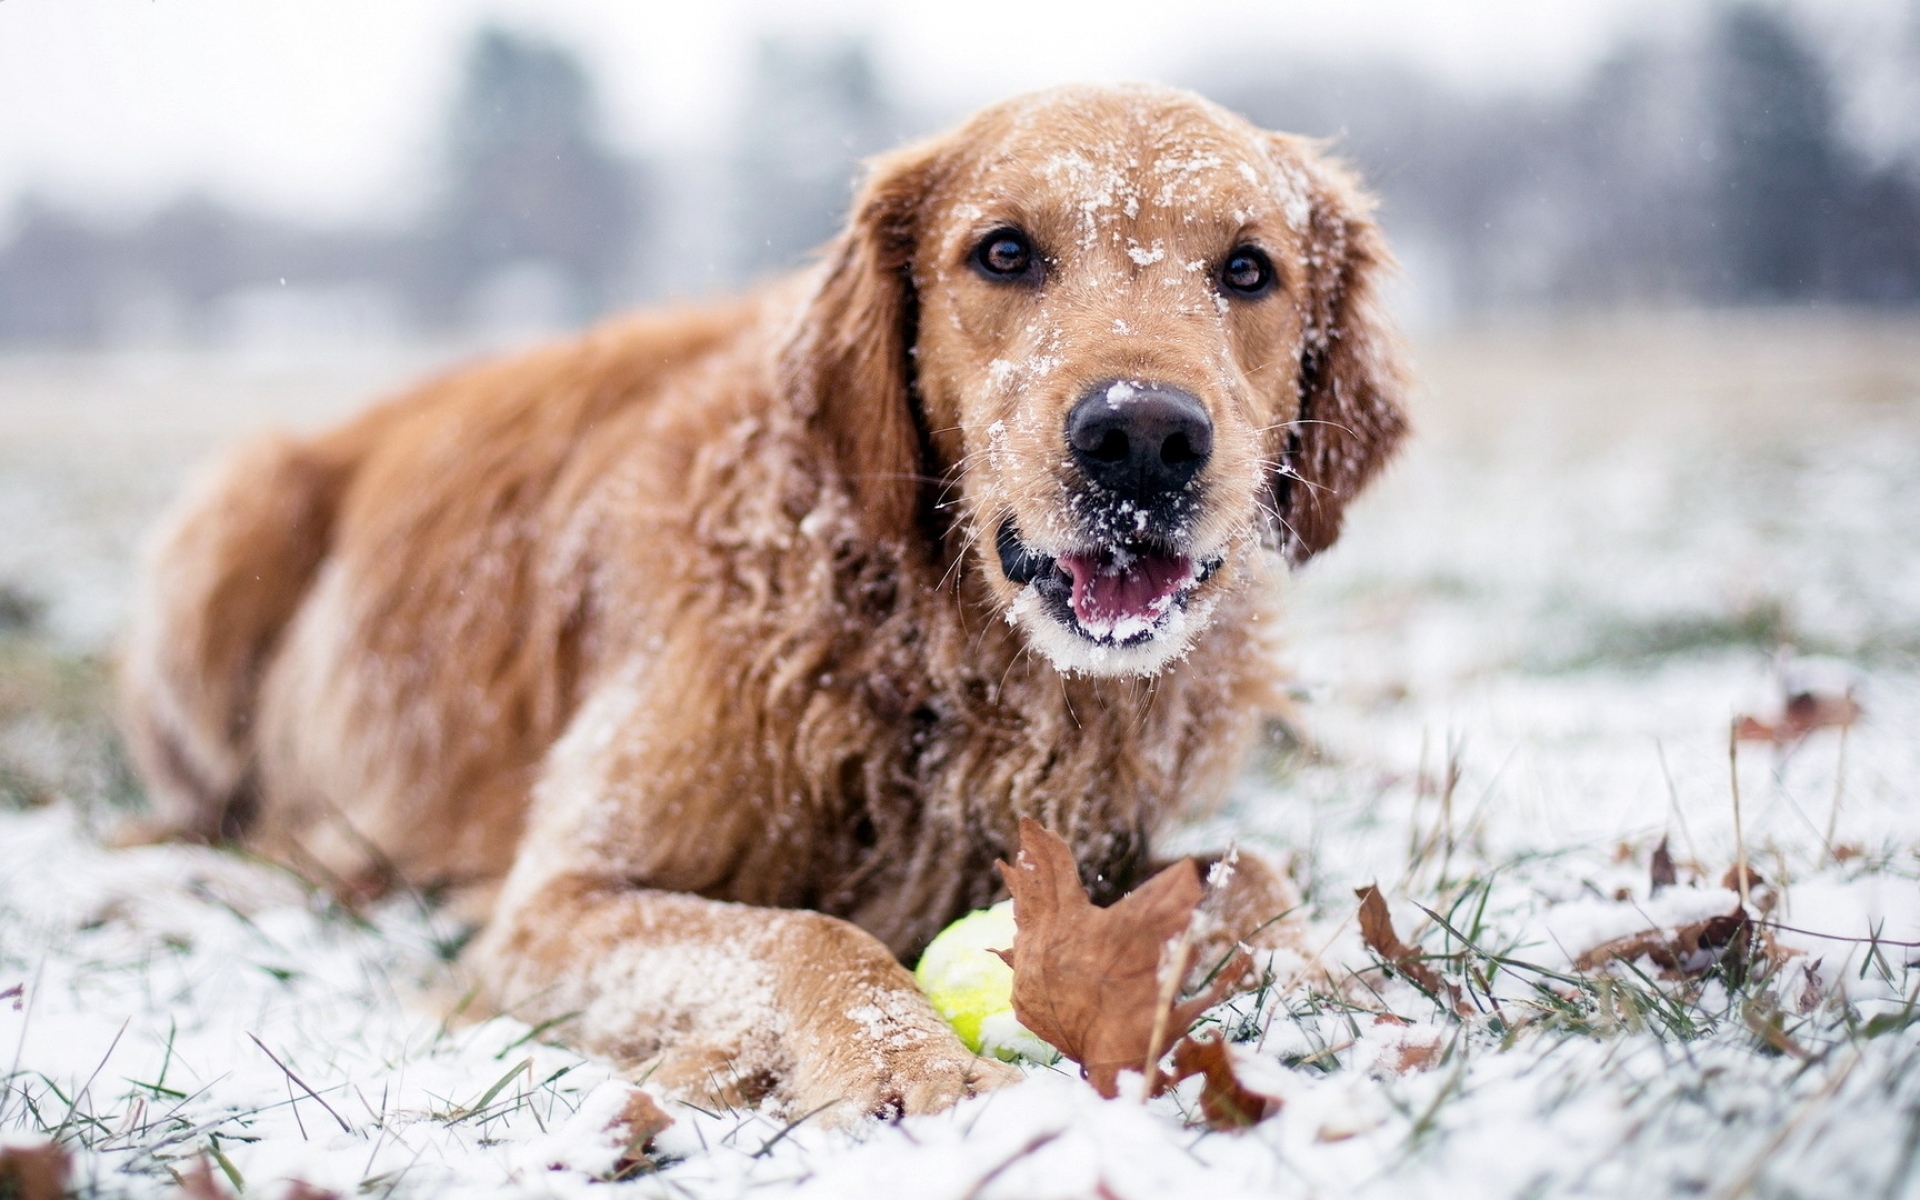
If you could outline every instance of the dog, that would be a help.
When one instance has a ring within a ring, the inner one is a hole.
[[[616,320],[563,343],[451,372],[315,437],[266,436],[233,452],[165,524],[151,551],[121,674],[126,738],[159,816],[184,836],[238,839],[347,894],[400,884],[479,899],[491,916],[465,955],[496,1004],[685,1093],[857,1114],[929,1112],[1007,1080],[1008,1068],[973,1056],[928,1006],[904,966],[949,921],[1002,895],[993,862],[1014,857],[1018,818],[1031,815],[1069,840],[1096,900],[1114,899],[1152,870],[1151,836],[1174,813],[1221,797],[1276,695],[1268,651],[1273,564],[1300,563],[1335,542],[1346,506],[1403,438],[1405,373],[1376,293],[1390,258],[1357,182],[1309,140],[1265,132],[1191,93],[1143,85],[1059,89],[1016,99],[871,164],[846,226],[815,267],[727,305]],[[1230,941],[1286,907],[1287,884],[1274,870],[1246,860],[1209,902]]]

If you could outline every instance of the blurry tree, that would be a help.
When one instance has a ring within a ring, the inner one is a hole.
[[[1706,192],[1703,115],[1708,89],[1688,50],[1647,38],[1624,41],[1599,67],[1566,107],[1563,134],[1550,156],[1562,164],[1554,205],[1571,231],[1550,292],[1557,299],[1614,305],[1678,303],[1703,294],[1717,264],[1715,220]]]
[[[1871,173],[1850,187],[1837,225],[1836,240],[1831,252],[1838,279],[1843,286],[1839,298],[1876,304],[1912,304],[1920,300],[1920,182],[1913,168],[1896,166]]]
[[[0,254],[0,341],[68,346],[89,344],[100,337],[104,320],[99,300],[112,273],[113,248],[109,238],[43,200],[31,194],[20,202],[14,219],[15,233]]]
[[[1592,307],[1652,303],[1914,302],[1920,299],[1920,163],[1911,158],[1874,167],[1849,141],[1839,119],[1835,76],[1784,8],[1746,0],[1727,0],[1712,11],[1703,39],[1641,38],[1625,41],[1588,77],[1557,94],[1468,97],[1394,63],[1287,65],[1267,61],[1222,85],[1216,69],[1207,89],[1263,124],[1332,138],[1335,152],[1354,160],[1382,199],[1381,219],[1456,311],[1534,305]],[[1920,146],[1920,111],[1907,120]]]
[[[747,276],[792,266],[831,236],[845,217],[860,159],[891,145],[898,137],[894,111],[881,91],[866,47],[855,40],[811,43],[767,37],[757,47],[733,168],[739,269]]]
[[[1355,165],[1382,200],[1381,216],[1403,248],[1415,247],[1429,269],[1447,278],[1452,307],[1478,308],[1532,297],[1550,285],[1554,259],[1544,251],[1564,233],[1553,226],[1557,213],[1543,209],[1544,183],[1564,138],[1562,102],[1552,97],[1518,95],[1469,100],[1405,66],[1388,61],[1264,66],[1256,77],[1239,84],[1212,82],[1205,89],[1261,125],[1328,139],[1331,152]]]
[[[1835,121],[1835,106],[1825,66],[1803,42],[1784,14],[1770,7],[1744,4],[1725,9],[1716,20],[1709,51],[1715,84],[1713,96],[1719,217],[1725,255],[1719,292],[1730,300],[1805,300],[1832,290],[1826,254],[1845,206],[1846,164]]]
[[[544,274],[560,278],[563,322],[589,318],[615,300],[628,272],[632,234],[638,214],[636,169],[610,156],[596,140],[593,89],[580,63],[566,50],[516,33],[484,29],[471,44],[461,91],[446,124],[448,176],[438,202],[418,228],[395,233],[361,228],[318,230],[232,209],[211,198],[187,194],[131,225],[109,226],[29,197],[16,212],[13,237],[0,251],[0,342],[88,345],[141,334],[141,327],[165,326],[166,336],[195,340],[220,335],[222,304],[249,289],[349,285],[409,295],[427,325],[465,324],[475,290],[506,272],[513,287]]]
[[[633,172],[601,147],[593,86],[578,58],[564,48],[523,33],[489,27],[476,35],[468,52],[463,83],[446,125],[449,174],[441,200],[429,217],[417,290],[426,316],[435,323],[457,322],[474,287],[503,268],[530,263],[560,272],[570,287],[574,320],[594,315],[612,301],[626,269],[640,204]]]

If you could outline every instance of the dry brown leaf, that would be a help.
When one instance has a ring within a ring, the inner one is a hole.
[[[311,1184],[303,1180],[295,1179],[282,1195],[281,1200],[342,1200],[338,1192]]]
[[[1247,1088],[1234,1071],[1231,1053],[1223,1038],[1200,1039],[1189,1037],[1180,1040],[1173,1053],[1173,1082],[1199,1074],[1205,1078],[1199,1104],[1209,1126],[1217,1130],[1243,1129],[1278,1113],[1283,1103],[1282,1099]]]
[[[1106,909],[1094,907],[1081,883],[1068,843],[1028,817],[1020,822],[1021,849],[1014,864],[998,863],[1014,902],[1016,933],[1012,951],[1000,955],[1013,968],[1012,1008],[1024,1026],[1080,1065],[1085,1076],[1104,1097],[1115,1097],[1119,1072],[1130,1069],[1148,1075],[1148,1090],[1156,1088],[1158,1059],[1202,1012],[1220,1001],[1241,973],[1229,965],[1203,994],[1175,1003],[1192,960],[1191,922],[1204,890],[1191,859],[1171,865]]]
[[[1771,1002],[1749,1001],[1743,1008],[1743,1023],[1766,1045],[1778,1053],[1788,1055],[1804,1062],[1811,1059],[1812,1055],[1785,1031],[1785,1014]]]
[[[1405,1043],[1398,1048],[1393,1068],[1397,1074],[1406,1074],[1429,1069],[1438,1063],[1443,1049],[1439,1041]]]
[[[652,1096],[636,1088],[629,1093],[622,1110],[605,1128],[624,1137],[624,1147],[610,1176],[615,1180],[624,1180],[654,1169],[656,1165],[649,1153],[653,1139],[674,1123],[674,1119],[662,1110]]]
[[[1804,690],[1788,695],[1781,717],[1774,721],[1747,715],[1740,716],[1735,723],[1734,737],[1743,741],[1765,741],[1779,746],[1799,741],[1820,728],[1848,728],[1857,721],[1863,711],[1851,693]]]
[[[208,1158],[204,1154],[195,1158],[184,1175],[176,1173],[180,1194],[190,1200],[232,1200],[230,1194],[220,1186],[214,1177],[213,1170]]]
[[[1801,963],[1802,971],[1802,988],[1796,1006],[1797,1013],[1804,1016],[1817,1008],[1824,996],[1824,992],[1819,971],[1823,958]]]
[[[1669,839],[1664,836],[1653,852],[1650,867],[1650,894],[1656,895],[1665,888],[1677,884],[1677,870],[1669,848]]]
[[[1776,906],[1779,898],[1778,893],[1771,883],[1749,864],[1745,869],[1746,877],[1746,897],[1761,917],[1768,916]],[[1724,889],[1737,893],[1741,892],[1741,867],[1737,864],[1726,871],[1720,882]]]
[[[49,1142],[34,1146],[20,1145],[0,1147],[0,1195],[13,1200],[62,1200],[69,1169],[68,1155],[57,1145]]]
[[[1742,868],[1738,865],[1728,867],[1720,882],[1721,887],[1729,891],[1741,891],[1741,880]],[[1766,879],[1752,865],[1747,865],[1744,869],[1746,885],[1749,891],[1768,885]]]
[[[1423,959],[1420,951],[1403,943],[1394,929],[1386,902],[1376,886],[1371,884],[1355,890],[1360,900],[1359,921],[1364,942],[1377,955],[1411,982],[1437,998],[1444,997],[1450,1000],[1457,1011],[1462,1010],[1462,1001],[1456,989],[1444,981]]]
[[[1697,978],[1718,967],[1736,981],[1744,976],[1751,957],[1754,928],[1745,911],[1737,909],[1733,912],[1667,931],[1653,929],[1605,942],[1581,954],[1574,963],[1577,970],[1590,971],[1612,961],[1630,962],[1644,955],[1671,978]]]

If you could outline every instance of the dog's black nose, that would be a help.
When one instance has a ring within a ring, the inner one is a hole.
[[[1213,429],[1207,410],[1188,392],[1163,384],[1116,381],[1096,385],[1070,410],[1066,433],[1079,469],[1096,485],[1126,498],[1144,501],[1185,488],[1205,465],[1211,453]]]

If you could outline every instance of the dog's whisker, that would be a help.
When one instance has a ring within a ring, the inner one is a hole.
[[[1281,475],[1290,480],[1302,484],[1315,492],[1330,492],[1330,490],[1300,474],[1291,464],[1281,461],[1261,459],[1259,464],[1269,471]]]
[[[943,573],[936,590],[946,591],[950,579],[957,590],[959,578],[958,572],[970,552],[979,544],[980,536],[977,530],[970,528],[964,534],[963,541],[948,567]]]

